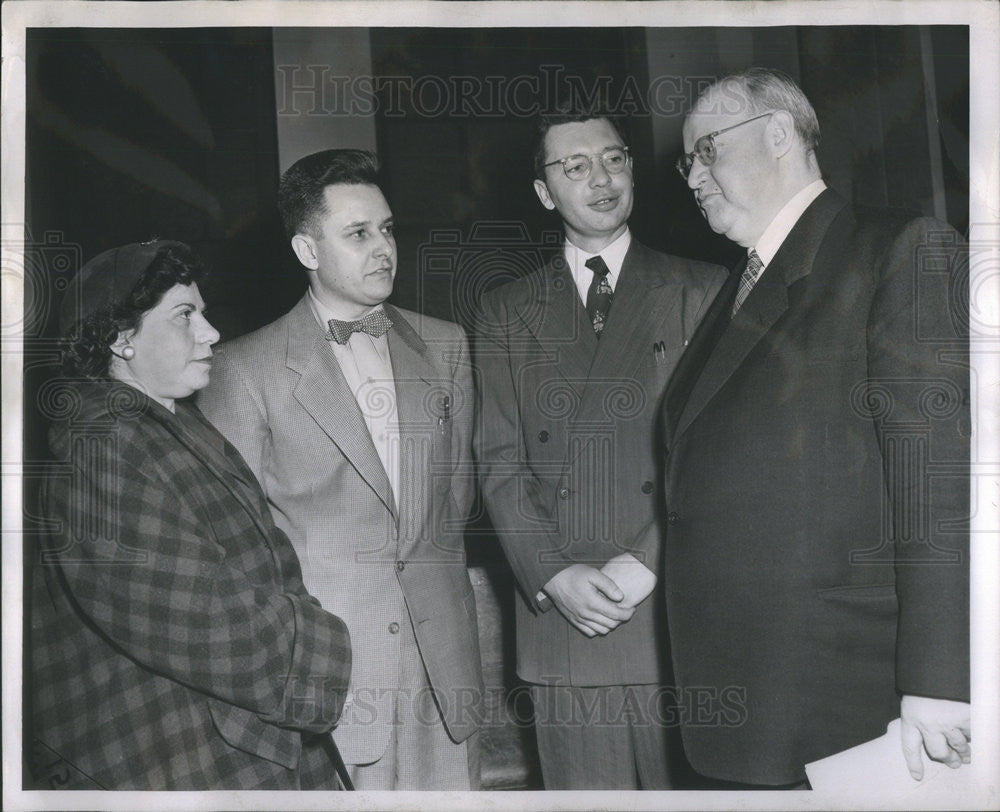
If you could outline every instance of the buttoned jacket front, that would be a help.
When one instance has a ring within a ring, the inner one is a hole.
[[[662,569],[676,676],[683,692],[705,691],[702,721],[690,715],[682,726],[686,753],[697,771],[729,781],[780,784],[803,780],[803,764],[879,736],[898,711],[900,693],[969,700],[969,353],[964,242],[947,224],[896,211],[854,208],[828,189],[805,210],[734,317],[729,317],[737,273],[719,296],[688,349],[665,396],[665,496],[669,522]]]
[[[290,312],[272,324],[219,347],[209,387],[198,398],[206,414],[244,455],[262,484],[277,522],[288,534],[302,562],[305,583],[326,609],[344,618],[351,632],[354,659],[350,696],[334,736],[347,763],[370,763],[381,757],[389,740],[400,670],[400,624],[412,622],[420,652],[452,739],[462,741],[478,727],[483,692],[474,596],[464,560],[463,531],[471,503],[470,436],[473,407],[467,341],[458,325],[385,305],[394,325],[388,336],[399,424],[401,494],[394,494],[357,403],[305,297]]]
[[[662,530],[659,466],[655,436],[659,401],[673,370],[726,274],[720,267],[657,253],[633,240],[625,257],[604,332],[597,339],[562,254],[529,275],[485,294],[476,338],[476,362],[481,381],[476,445],[485,503],[522,592],[516,603],[519,676],[531,682],[582,685],[613,685],[661,682],[668,674],[661,601],[654,595],[641,604],[632,618],[604,637],[587,638],[556,611],[535,597],[551,577],[574,562],[599,568],[618,553],[631,552],[658,574]]]

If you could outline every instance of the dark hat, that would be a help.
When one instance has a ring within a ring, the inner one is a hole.
[[[110,249],[98,255],[87,262],[67,287],[60,309],[59,329],[61,335],[67,336],[75,324],[100,310],[125,301],[136,286],[143,273],[153,262],[162,249],[176,247],[189,250],[186,244],[171,240],[153,240],[145,243],[134,243]]]

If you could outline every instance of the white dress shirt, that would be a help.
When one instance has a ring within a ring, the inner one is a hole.
[[[346,344],[342,345],[333,340],[328,343],[358,404],[398,504],[400,492],[400,448],[395,386],[387,334],[377,338],[362,332],[354,332]],[[338,317],[316,298],[310,288],[308,301],[318,324],[325,334],[328,330],[327,320]]]
[[[817,179],[802,189],[785,204],[767,227],[755,245],[749,250],[755,250],[765,267],[758,276],[758,281],[784,241],[803,213],[816,198],[827,188],[822,179]]]
[[[623,234],[610,244],[596,254],[586,252],[574,245],[567,239],[564,248],[564,255],[582,301],[586,304],[587,294],[594,277],[594,272],[585,265],[586,261],[595,256],[601,256],[609,270],[607,280],[613,292],[615,290],[625,256],[631,243],[630,232],[627,227]]]

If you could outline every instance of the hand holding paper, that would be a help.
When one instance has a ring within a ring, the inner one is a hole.
[[[810,785],[815,792],[835,797],[844,809],[854,804],[861,808],[874,808],[873,799],[892,802],[891,808],[951,808],[980,808],[975,793],[977,789],[973,769],[949,770],[941,763],[933,761],[926,762],[923,780],[914,780],[900,747],[902,722],[897,718],[888,725],[885,735],[805,766]],[[929,805],[937,798],[947,799],[947,807]]]
[[[921,754],[921,744],[931,759],[941,762],[954,769],[971,762],[971,713],[969,703],[925,697],[907,695],[902,697],[900,711],[902,748],[911,776],[918,781],[922,779],[924,770]]]

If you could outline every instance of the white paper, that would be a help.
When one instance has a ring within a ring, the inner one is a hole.
[[[924,777],[920,782],[913,779],[906,765],[901,746],[901,722],[898,718],[889,723],[886,733],[878,738],[804,766],[813,791],[833,793],[842,796],[845,791],[888,797],[901,798],[911,795],[922,797],[930,793],[934,795],[945,794],[959,797],[973,791],[973,771],[968,767],[953,769],[931,759],[923,752]]]

